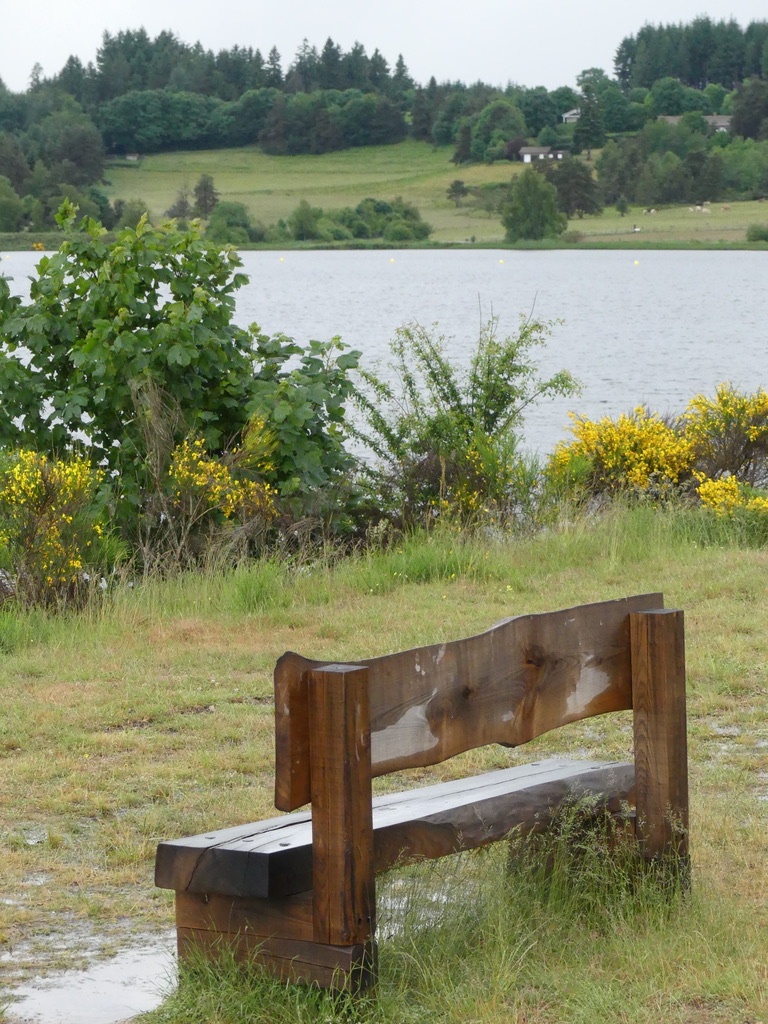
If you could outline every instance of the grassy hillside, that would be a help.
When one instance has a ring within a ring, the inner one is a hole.
[[[436,148],[423,142],[407,141],[393,146],[361,148],[315,156],[305,155],[289,157],[268,156],[256,148],[160,154],[146,157],[134,166],[111,166],[106,171],[109,198],[142,198],[153,216],[159,216],[170,206],[183,182],[192,188],[202,173],[211,174],[223,199],[244,203],[254,219],[269,224],[289,215],[302,199],[326,209],[353,206],[368,196],[390,199],[400,196],[416,204],[424,218],[434,226],[432,238],[440,242],[461,241],[474,236],[481,241],[501,240],[504,234],[499,220],[463,205],[458,208],[445,197],[449,182],[459,177],[470,187],[490,182],[508,182],[514,172],[523,169],[506,163],[458,168],[450,162],[452,147]]]
[[[305,155],[289,157],[268,156],[255,147],[148,155],[135,164],[115,163],[106,168],[109,198],[142,199],[155,219],[170,207],[183,183],[192,189],[201,174],[211,174],[222,199],[244,203],[254,220],[269,224],[288,216],[303,198],[327,210],[353,205],[368,196],[390,200],[399,196],[414,203],[434,229],[431,239],[439,243],[463,242],[502,243],[504,231],[497,214],[488,215],[465,199],[459,207],[445,197],[450,181],[460,177],[468,188],[507,181],[524,168],[522,164],[499,163],[456,166],[450,162],[452,147],[436,148],[428,144],[409,140],[393,146],[361,148],[315,156]],[[572,220],[568,230],[580,232],[583,244],[604,246],[698,244],[743,246],[749,223],[768,223],[768,205],[759,202],[713,203],[709,215],[692,211],[688,204],[659,209],[655,214],[644,214],[641,207],[631,208],[623,218],[611,207],[601,215]]]

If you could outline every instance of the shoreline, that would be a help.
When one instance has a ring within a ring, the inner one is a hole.
[[[598,238],[570,241],[558,239],[531,240],[509,243],[502,240],[490,241],[448,241],[432,242],[428,240],[416,243],[350,242],[252,243],[235,246],[238,251],[378,251],[426,250],[431,251],[483,250],[536,251],[559,250],[629,250],[730,251],[768,251],[768,242],[750,242],[744,240],[706,240],[686,239],[672,240],[632,239],[609,241]],[[0,233],[0,252],[31,252],[41,245],[40,256],[58,250],[63,241],[77,237],[50,232],[32,233]],[[115,237],[110,232],[105,238]]]

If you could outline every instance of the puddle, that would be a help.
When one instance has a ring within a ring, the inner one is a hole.
[[[116,1024],[159,1005],[174,983],[175,971],[175,931],[162,937],[149,939],[141,948],[125,949],[109,960],[97,961],[87,970],[70,970],[11,989],[13,1000],[7,1008],[5,1020],[8,1024]]]

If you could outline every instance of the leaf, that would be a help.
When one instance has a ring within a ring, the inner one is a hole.
[[[166,357],[167,363],[171,365],[188,366],[191,361],[190,357],[185,348],[177,343],[172,345]]]
[[[274,408],[272,412],[272,420],[276,423],[281,423],[287,419],[291,414],[292,411],[291,406],[287,401],[281,399]]]

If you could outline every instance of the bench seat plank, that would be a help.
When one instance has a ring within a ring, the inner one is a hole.
[[[442,856],[495,841],[517,826],[530,828],[547,821],[562,803],[590,793],[614,813],[633,798],[635,768],[631,763],[575,761],[557,758],[378,797],[373,800],[374,853],[375,869],[380,872],[398,863]],[[312,837],[310,812],[302,812],[159,844],[156,865],[156,885],[181,892],[210,893],[251,898],[272,898],[301,892],[312,887]]]

